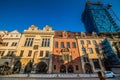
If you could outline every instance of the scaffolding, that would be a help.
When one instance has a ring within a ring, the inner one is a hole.
[[[93,31],[98,33],[107,32],[120,32],[120,21],[119,19],[115,14],[111,8],[112,6],[111,4],[105,5],[104,5],[100,2],[91,2],[90,1],[86,2],[86,4],[85,9],[82,15],[82,20],[85,26],[87,32],[93,32]]]

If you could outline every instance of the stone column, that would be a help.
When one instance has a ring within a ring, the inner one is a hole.
[[[52,73],[52,54],[51,52],[49,59],[49,64],[48,73]]]

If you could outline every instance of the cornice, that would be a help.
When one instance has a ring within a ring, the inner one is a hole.
[[[30,31],[26,31],[22,34],[31,34],[44,35],[54,35],[54,31],[36,31],[32,32]]]

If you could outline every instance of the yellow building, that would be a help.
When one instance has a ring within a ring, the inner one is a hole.
[[[82,65],[83,73],[92,73],[100,71],[104,71],[104,68],[100,59],[101,59],[100,56],[101,58],[100,51],[100,45],[99,47],[101,40],[102,42],[103,38],[99,38],[97,34],[94,32],[92,34],[88,33],[81,32],[81,36],[79,36],[77,37],[79,49],[81,60]]]
[[[51,73],[52,67],[52,54],[51,56],[53,49],[53,42],[54,32],[50,26],[46,25],[43,29],[44,30],[39,30],[38,27],[34,26],[36,25],[31,25],[28,30],[24,30],[24,31],[21,37],[18,48],[17,47],[17,52],[16,57],[17,55],[16,62],[19,61],[21,65],[21,70],[19,71],[23,72],[28,73],[26,72],[39,73]]]
[[[16,30],[15,30],[11,32],[5,31],[0,31],[0,34],[2,38],[3,42],[1,47],[0,48],[0,66],[5,65],[5,64],[11,67],[11,69],[12,69],[14,61],[14,59],[16,56],[16,49],[18,45],[21,35],[21,33],[20,33]]]

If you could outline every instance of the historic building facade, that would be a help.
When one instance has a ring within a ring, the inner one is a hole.
[[[2,46],[0,48],[0,65],[6,65],[11,67],[11,69],[12,69],[14,65],[14,61],[16,57],[16,53],[17,51],[16,50],[18,46],[20,38],[21,38],[21,33],[20,33],[16,30],[15,30],[11,32],[5,31],[0,31],[0,34],[2,38],[3,43],[2,41]]]
[[[22,34],[15,30],[11,32],[4,31],[0,31],[1,40],[0,51],[0,68],[2,68],[2,65],[8,66],[12,70],[15,72],[24,73],[95,73],[99,71],[110,70],[119,70],[120,50],[120,42],[119,38],[120,38],[119,33],[101,33],[97,34],[94,32],[90,33],[84,32],[79,32],[59,31],[55,31],[51,29],[53,28],[47,25],[42,29],[44,30],[40,30],[34,25],[33,25],[28,28],[28,30],[24,30]],[[107,40],[108,45],[107,45],[103,43]],[[111,56],[109,55],[114,54],[114,56],[109,57]]]
[[[117,73],[120,73],[120,33],[102,33],[98,34],[99,36],[100,37],[104,38],[104,39],[101,44],[102,46],[102,50],[101,48],[102,52],[103,57],[104,56],[102,60],[105,68],[107,70],[112,70]]]
[[[17,49],[17,54],[15,54],[19,57],[15,60],[19,59],[17,60],[20,60],[21,64],[21,69],[20,71],[24,73],[29,73],[27,72],[36,73],[51,73],[52,67],[51,56],[53,49],[53,40],[54,32],[50,26],[46,25],[43,29],[44,30],[39,30],[38,27],[35,26],[35,25],[31,25],[33,26],[30,26],[28,30],[24,30],[24,31],[21,37],[18,48]]]
[[[112,6],[111,4],[105,5],[103,3],[99,2],[88,2],[90,1],[86,2],[85,10],[84,11],[82,15],[82,20],[85,26],[87,32],[93,32],[93,31],[98,33],[105,32],[120,32],[120,24],[119,20],[112,10],[111,8]]]
[[[53,73],[82,73],[82,64],[80,59],[80,55],[77,43],[76,36],[76,35],[80,35],[78,34],[73,33],[75,32],[60,31],[55,31],[54,41],[52,42],[54,42],[53,55]]]
[[[83,73],[94,73],[99,71],[103,71],[104,70],[104,66],[102,65],[101,58],[100,59],[101,55],[100,56],[101,53],[100,48],[100,44],[103,39],[104,38],[99,38],[99,37],[94,31],[92,34],[84,32],[81,32],[79,37],[77,38],[79,50],[80,51],[80,55],[82,64],[82,67]]]

